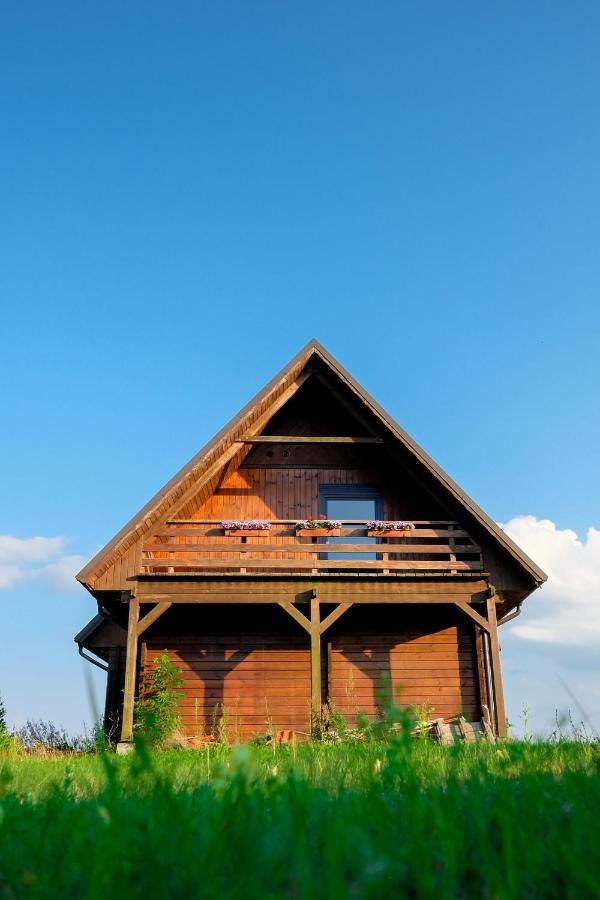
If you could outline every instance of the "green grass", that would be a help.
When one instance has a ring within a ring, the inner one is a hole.
[[[122,898],[289,898],[472,897],[477,898],[600,897],[600,746],[591,744],[510,744],[447,747],[399,738],[389,743],[310,745],[137,753],[127,757],[28,758],[0,761],[0,897]]]

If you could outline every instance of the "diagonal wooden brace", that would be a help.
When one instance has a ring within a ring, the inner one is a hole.
[[[137,629],[137,637],[141,636],[146,630],[172,606],[172,601],[164,601],[156,604],[152,610],[148,613],[138,622]]]
[[[321,635],[343,615],[354,604],[351,602],[343,602],[338,605],[327,617],[320,622],[319,631]]]
[[[279,601],[278,605],[283,609],[299,624],[309,633],[311,632],[311,621],[296,608],[291,602]]]
[[[486,632],[489,633],[490,629],[490,625],[487,619],[482,616],[469,605],[465,600],[460,599],[456,599],[452,602]]]

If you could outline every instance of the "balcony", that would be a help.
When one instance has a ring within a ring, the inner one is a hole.
[[[421,576],[434,575],[455,576],[483,572],[481,549],[457,522],[436,520],[414,522],[415,527],[408,536],[377,538],[366,544],[366,521],[342,521],[341,536],[345,541],[295,536],[295,521],[271,520],[269,530],[246,537],[225,536],[219,522],[203,520],[177,520],[169,522],[158,532],[143,543],[140,564],[140,575],[172,575],[306,575]]]

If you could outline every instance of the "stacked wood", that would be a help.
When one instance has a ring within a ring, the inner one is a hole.
[[[485,705],[482,706],[483,714],[481,721],[469,722],[461,714],[454,720],[447,722],[442,718],[437,718],[426,724],[426,728],[434,739],[443,744],[450,745],[456,743],[474,743],[480,741],[496,742],[496,738],[491,726],[489,711]]]

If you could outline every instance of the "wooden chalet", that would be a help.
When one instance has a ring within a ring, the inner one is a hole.
[[[401,704],[431,705],[433,717],[479,719],[487,705],[498,736],[506,730],[497,626],[517,614],[524,599],[547,577],[365,391],[318,342],[313,340],[84,567],[77,578],[98,601],[98,615],[75,637],[82,654],[108,669],[105,721],[118,729],[122,741],[132,740],[135,696],[143,689],[156,656],[164,650],[183,671],[182,723],[189,737],[210,733],[218,720],[229,729],[229,737],[245,739],[270,727],[307,734],[320,723],[325,702],[353,722],[358,712],[377,717],[382,676],[388,676]],[[319,515],[342,522],[338,531],[298,533],[297,522]],[[222,522],[268,522],[263,530],[226,530]],[[394,531],[368,531],[371,521],[408,523]]]

